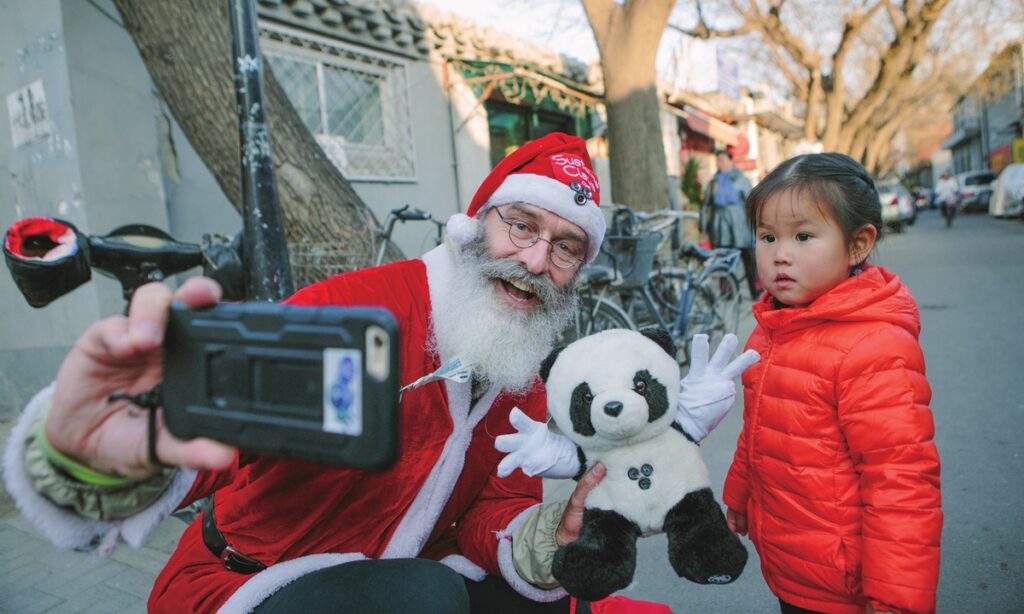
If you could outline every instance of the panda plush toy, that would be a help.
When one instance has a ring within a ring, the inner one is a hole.
[[[674,420],[680,387],[680,368],[675,359],[675,347],[669,335],[659,328],[642,331],[610,330],[582,338],[549,356],[540,368],[556,438],[559,432],[575,444],[580,475],[599,461],[608,469],[604,478],[587,496],[582,527],[578,539],[557,549],[551,573],[571,595],[587,600],[598,600],[631,584],[636,564],[636,542],[640,536],[664,532],[668,539],[668,560],[678,575],[700,584],[725,584],[737,579],[747,562],[747,552],[736,535],[731,532],[711,490],[708,473],[697,444]]]

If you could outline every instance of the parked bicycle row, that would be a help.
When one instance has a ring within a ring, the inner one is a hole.
[[[680,240],[684,218],[696,217],[697,213],[666,210],[646,214],[620,205],[614,210],[610,230],[595,261],[580,272],[579,291],[580,301],[575,320],[561,337],[560,343],[567,344],[580,337],[611,328],[637,329],[647,326],[658,326],[670,332],[679,349],[676,358],[681,365],[689,361],[689,340],[695,334],[707,334],[714,346],[723,335],[737,330],[740,310],[740,281],[737,274],[741,251],[732,248],[705,249],[691,242]]]

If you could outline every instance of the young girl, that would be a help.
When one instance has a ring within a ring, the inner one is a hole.
[[[838,154],[810,154],[788,159],[755,187],[746,201],[747,217],[756,233],[757,274],[767,292],[753,308],[758,324],[747,345],[763,358],[743,375],[745,394],[744,424],[723,493],[731,529],[750,536],[760,556],[763,574],[770,589],[779,597],[782,612],[934,612],[942,519],[938,460],[923,356],[918,340],[920,321],[915,301],[896,275],[877,265],[866,264],[882,225],[879,197],[867,172],[851,158]]]

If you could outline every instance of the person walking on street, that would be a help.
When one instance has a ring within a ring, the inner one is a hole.
[[[945,170],[942,175],[936,187],[936,197],[940,204],[942,213],[945,219],[947,228],[951,227],[952,222],[956,215],[959,204],[959,185],[957,181],[951,177],[949,170]]]
[[[752,307],[758,324],[746,344],[763,358],[744,375],[744,424],[723,492],[729,526],[739,534],[749,534],[758,552],[767,586],[778,597],[782,613],[872,614],[876,612],[935,612],[942,524],[939,457],[934,441],[934,421],[929,405],[931,394],[919,339],[921,324],[916,302],[897,275],[867,261],[882,228],[881,205],[871,177],[861,165],[842,153],[800,155],[783,163],[753,190],[746,203],[747,214],[754,224],[758,273],[767,293]]]
[[[744,203],[751,190],[751,182],[735,165],[732,152],[725,150],[716,152],[716,163],[718,171],[709,184],[701,210],[700,231],[707,234],[713,248],[734,248],[740,250],[749,291],[752,299],[756,299],[759,292],[751,236],[744,209]]]

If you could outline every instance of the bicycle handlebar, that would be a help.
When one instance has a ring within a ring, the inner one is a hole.
[[[241,288],[240,236],[229,243],[206,235],[202,245],[178,241],[162,230],[149,225],[135,224],[118,227],[104,236],[84,235],[71,223],[55,218],[38,217],[21,220],[12,225],[4,235],[3,248],[5,259],[17,286],[32,307],[42,307],[90,280],[91,268],[120,281],[126,301],[136,288],[150,281],[161,281],[167,277],[200,266],[224,288],[226,300],[238,300],[244,292]]]

